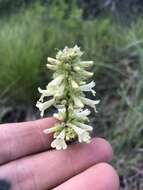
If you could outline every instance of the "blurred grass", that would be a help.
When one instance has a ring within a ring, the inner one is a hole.
[[[63,48],[66,44],[70,45],[74,45],[76,40],[75,33],[76,35],[76,29],[78,25],[78,17],[80,20],[80,16],[77,15],[80,14],[80,10],[76,12],[76,9],[71,13],[67,19],[63,19],[65,12],[60,10],[60,6],[64,8],[62,4],[56,7],[56,5],[51,4],[51,7],[44,7],[36,3],[27,10],[23,10],[15,15],[11,17],[0,20],[1,27],[0,32],[0,88],[1,90],[0,97],[7,95],[15,101],[23,101],[26,103],[28,103],[35,100],[36,96],[37,87],[40,80],[40,71],[42,74],[45,69],[46,58],[48,55],[52,55],[56,52],[55,48]],[[73,22],[75,18],[77,21]],[[49,78],[48,75],[44,77]]]
[[[80,45],[85,52],[85,58],[92,59],[97,59],[96,64],[100,63],[95,68],[96,71],[100,67],[107,67],[111,69],[115,69],[118,73],[118,68],[113,68],[109,64],[105,66],[105,63],[112,61],[113,51],[116,51],[117,44],[121,43],[121,36],[112,38],[112,37],[116,32],[114,27],[112,26],[111,19],[91,20],[86,21],[82,19],[82,11],[78,8],[74,2],[71,5],[70,12],[68,5],[62,1],[58,1],[59,5],[55,1],[47,7],[45,7],[39,4],[35,4],[27,9],[23,9],[18,13],[10,17],[2,18],[0,21],[1,26],[0,33],[0,82],[1,96],[7,94],[12,97],[14,101],[17,100],[24,101],[28,103],[36,97],[36,87],[42,78],[40,72],[44,73],[46,58],[49,55],[54,55],[58,49],[62,49],[65,45],[72,46],[76,44]],[[48,78],[50,77],[44,75],[44,77]],[[10,90],[16,88],[16,91]]]
[[[43,32],[42,22],[41,21],[42,7],[36,7],[33,12],[28,11],[20,13],[10,18],[6,18],[6,20],[0,20],[1,25],[0,34],[0,86],[1,92],[0,96],[4,96],[7,94],[11,99],[11,97],[16,100],[18,99],[24,101],[24,100],[28,101],[29,98],[32,98],[31,93],[33,93],[36,87],[38,78],[39,78],[40,65],[43,54],[42,50],[44,42],[43,36],[41,35]],[[31,22],[32,19],[32,24]]]
[[[107,138],[113,146],[115,153],[114,163],[121,175],[127,177],[132,173],[136,173],[140,170],[143,160],[142,156],[143,150],[143,101],[142,97],[143,85],[143,19],[139,18],[136,22],[127,27],[121,25],[113,21],[112,17],[101,17],[97,19],[88,20],[83,20],[82,15],[82,10],[77,7],[75,1],[72,1],[70,8],[64,1],[53,1],[49,6],[43,6],[39,4],[34,4],[27,9],[23,9],[10,17],[4,17],[0,19],[0,99],[6,98],[8,102],[12,102],[15,104],[31,104],[35,105],[35,101],[38,99],[37,90],[37,86],[45,86],[50,79],[50,74],[46,69],[45,65],[47,56],[54,56],[57,50],[62,48],[66,45],[71,46],[78,43],[85,52],[84,58],[95,61],[93,68],[95,74],[94,78],[97,84],[97,96],[102,100],[99,108],[99,113],[96,117],[92,119],[95,124],[97,133]]]

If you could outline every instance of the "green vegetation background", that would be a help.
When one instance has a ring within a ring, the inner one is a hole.
[[[83,9],[73,0],[70,5],[63,0],[57,1],[56,0],[46,4],[36,3],[31,2],[25,5],[22,1],[14,1],[13,4],[8,1],[0,1],[0,93],[1,113],[5,106],[21,106],[25,105],[27,109],[34,109],[35,103],[38,98],[37,89],[38,86],[44,87],[51,78],[51,74],[45,67],[47,56],[54,56],[58,50],[67,45],[71,47],[77,44],[85,51],[84,59],[90,60],[94,60],[94,65],[92,69],[95,74],[93,78],[96,82],[97,98],[102,99],[98,109],[99,111],[98,115],[92,115],[91,122],[95,127],[95,134],[107,138],[113,146],[114,150],[114,164],[121,176],[122,188],[128,190],[137,190],[138,185],[143,184],[143,176],[139,175],[143,164],[143,97],[142,93],[143,89],[143,19],[141,15],[126,24],[121,22],[117,19],[114,19],[112,14],[106,11],[99,16],[90,18],[83,18]]]

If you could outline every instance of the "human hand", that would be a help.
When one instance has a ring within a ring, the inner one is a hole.
[[[0,127],[0,190],[71,190],[119,190],[119,182],[118,177],[115,170],[108,163],[112,158],[112,151],[111,147],[107,141],[101,138],[94,138],[90,144],[77,144],[71,145],[65,150],[61,150],[59,151],[50,149],[50,143],[52,139],[52,135],[47,135],[43,133],[43,130],[47,128],[52,126],[56,121],[52,118],[48,118],[30,122],[7,124],[2,124]]]

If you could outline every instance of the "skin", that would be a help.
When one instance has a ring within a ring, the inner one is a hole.
[[[54,125],[57,121],[52,118],[48,118],[42,119],[36,121],[20,123],[8,124],[2,124],[0,127],[0,190],[69,190],[119,190],[119,179],[117,174],[113,167],[109,164],[112,159],[112,149],[109,143],[105,140],[101,138],[94,138],[90,144],[77,144],[69,145],[68,149],[59,151],[50,149],[50,144],[52,140],[52,136],[43,133],[43,130]]]

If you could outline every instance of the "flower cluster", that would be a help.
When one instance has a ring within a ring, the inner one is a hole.
[[[54,140],[51,144],[52,147],[58,149],[58,150],[67,148],[67,142],[69,142],[78,139],[79,142],[84,142],[89,143],[91,138],[89,133],[92,131],[92,127],[86,123],[89,121],[88,116],[91,112],[87,109],[84,109],[85,105],[92,107],[96,111],[96,106],[99,102],[99,100],[93,100],[86,98],[84,92],[91,92],[95,97],[94,85],[95,87],[95,82],[93,81],[87,84],[86,85],[86,80],[94,74],[86,70],[86,68],[92,65],[94,61],[82,61],[81,57],[83,53],[77,45],[72,48],[66,47],[62,50],[58,52],[55,58],[48,57],[48,62],[47,67],[54,72],[53,76],[53,80],[47,85],[45,90],[38,88],[38,89],[41,94],[40,98],[36,105],[41,112],[41,116],[43,116],[45,110],[51,106],[55,106],[58,111],[53,116],[61,122],[50,128],[44,130],[44,133],[53,133]],[[49,100],[44,102],[44,97],[49,98]]]

